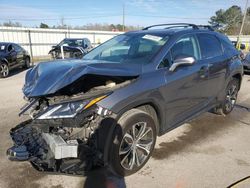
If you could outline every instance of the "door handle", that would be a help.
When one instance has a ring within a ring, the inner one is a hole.
[[[201,67],[199,72],[200,78],[204,78],[203,79],[207,77],[208,77],[209,69],[210,66],[208,65],[204,66]]]

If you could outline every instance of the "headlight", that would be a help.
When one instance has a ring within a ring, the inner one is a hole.
[[[106,97],[106,95],[100,97],[98,97],[91,100],[81,101],[83,100],[77,101],[67,102],[65,103],[57,104],[49,106],[37,119],[47,119],[66,118],[72,118],[76,116],[77,114],[90,107],[99,101]]]

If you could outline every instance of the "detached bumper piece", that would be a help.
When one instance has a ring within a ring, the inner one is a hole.
[[[30,120],[22,123],[15,128],[11,129],[10,134],[15,145],[7,150],[7,155],[10,160],[15,161],[30,161],[33,167],[39,171],[42,171],[56,173],[61,173],[75,175],[83,175],[95,166],[103,165],[99,160],[101,154],[85,143],[80,140],[69,140],[65,141],[60,135],[51,134],[42,132],[30,123]]]

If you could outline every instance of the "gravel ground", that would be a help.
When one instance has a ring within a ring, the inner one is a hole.
[[[250,137],[250,76],[245,75],[236,108],[228,117],[218,116],[208,113],[204,114],[191,122],[176,129],[163,136],[158,138],[155,150],[152,157],[143,169],[134,175],[119,180],[121,185],[126,185],[127,188],[135,188],[139,187],[148,188],[181,188],[226,187],[235,182],[245,177],[250,175],[250,148],[249,150]],[[58,175],[50,175],[38,172],[33,169],[29,163],[25,162],[9,162],[5,153],[7,148],[12,144],[8,133],[10,128],[24,120],[17,115],[20,108],[24,103],[21,90],[24,81],[25,71],[16,71],[9,77],[5,79],[0,79],[0,142],[0,188],[88,188],[86,187],[96,188],[95,183],[104,181],[106,172],[102,169],[92,172],[86,177],[77,177]],[[250,180],[240,184],[239,188],[250,187]],[[108,182],[117,182],[118,180],[110,177]]]

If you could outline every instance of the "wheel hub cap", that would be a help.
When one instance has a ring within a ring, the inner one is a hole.
[[[227,99],[226,106],[225,106],[227,111],[231,111],[234,106],[236,102],[238,91],[237,92],[237,87],[236,85],[232,85],[228,90],[227,95]]]
[[[0,71],[1,69],[1,73],[4,77],[8,75],[9,71],[8,66],[4,64],[3,63],[0,67],[1,67]]]
[[[120,163],[123,168],[129,170],[133,170],[133,169],[141,166],[146,160],[148,158],[152,148],[154,135],[153,136],[153,131],[151,127],[147,126],[147,122],[139,122],[132,126],[132,128],[126,132],[121,142],[120,149],[119,148]]]

